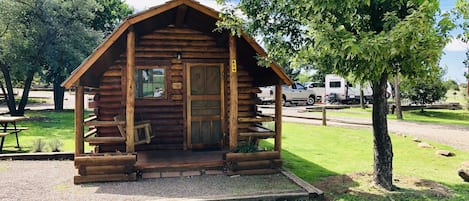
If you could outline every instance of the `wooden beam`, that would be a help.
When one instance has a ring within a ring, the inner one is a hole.
[[[182,27],[182,26],[184,23],[184,19],[185,19],[188,7],[185,5],[184,4],[180,5],[177,9],[177,12],[175,20],[175,26],[178,27]]]
[[[84,101],[84,87],[82,86],[78,86],[76,87],[75,96],[75,156],[77,156],[84,153]]]
[[[230,93],[229,91],[230,96],[229,101],[230,99],[230,106],[229,104],[230,109],[229,118],[229,138],[230,152],[237,146],[238,138],[238,87],[237,64],[237,55],[236,40],[235,36],[230,34],[229,41],[229,59],[230,63],[229,68],[229,81],[230,81],[229,85]]]
[[[135,151],[134,142],[134,120],[135,98],[135,84],[134,80],[135,58],[135,33],[133,27],[129,27],[129,30],[127,36],[127,70],[126,75],[127,79],[126,90],[127,91],[126,100],[126,150],[128,153],[132,153]]]
[[[275,149],[275,151],[281,152],[281,148],[282,126],[282,85],[278,84],[275,87],[275,130],[276,134],[274,143]]]

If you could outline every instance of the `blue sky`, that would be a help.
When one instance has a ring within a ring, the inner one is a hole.
[[[465,52],[468,51],[468,45],[461,42],[454,38],[451,43],[446,46],[444,50],[444,54],[440,61],[440,66],[447,69],[446,79],[452,79],[458,82],[462,83],[467,82],[464,76],[464,72],[467,72],[467,68],[464,68],[463,62],[465,58]],[[440,7],[443,12],[451,10],[454,6],[456,0],[440,0]],[[456,30],[451,33],[456,36],[457,34],[461,33],[461,30]]]
[[[464,72],[468,72],[466,68],[465,69],[463,63],[465,56],[465,52],[468,51],[469,46],[466,44],[464,44],[456,39],[454,39],[444,48],[444,54],[440,61],[440,66],[447,69],[446,79],[452,79],[460,83],[464,83],[467,82],[464,76]],[[127,4],[133,7],[138,11],[139,11],[158,5],[163,4],[169,0],[125,0]],[[456,0],[440,0],[440,7],[443,12],[451,10],[454,6]],[[197,0],[201,3],[207,6],[217,9],[219,7],[214,0]],[[451,33],[455,36],[462,31],[456,30]]]

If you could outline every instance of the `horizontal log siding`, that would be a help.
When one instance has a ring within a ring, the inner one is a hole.
[[[147,145],[146,144],[137,146],[136,150],[175,149],[183,149],[184,133],[185,133],[184,106],[185,89],[184,88],[186,63],[227,63],[228,59],[228,48],[217,46],[216,39],[193,30],[181,28],[166,28],[161,30],[157,30],[150,34],[139,37],[136,49],[136,67],[153,67],[158,66],[165,67],[167,79],[166,85],[166,99],[137,99],[135,103],[135,120],[151,120],[152,124],[152,130],[155,136],[151,144]],[[96,92],[97,99],[95,104],[97,108],[98,116],[99,120],[112,120],[113,117],[124,110],[125,102],[124,97],[125,87],[123,78],[125,76],[121,66],[125,66],[126,59],[124,49],[120,59],[115,61],[115,66],[111,67],[102,77],[99,92]],[[119,134],[117,128],[108,127],[99,129],[99,136],[115,136]],[[175,60],[177,52],[182,52],[182,62]],[[109,146],[102,150],[115,150],[119,146]],[[180,83],[182,87],[179,89],[173,87],[173,83]]]
[[[243,117],[255,117],[257,113],[257,106],[256,108],[257,100],[257,93],[261,91],[259,88],[254,86],[252,82],[253,82],[254,78],[247,69],[249,67],[244,67],[242,64],[243,60],[238,57],[238,63],[241,64],[237,66],[238,82],[238,118]],[[238,133],[248,131],[247,127],[251,127],[255,125],[255,123],[249,122],[238,122]],[[229,81],[226,77],[226,85],[225,83],[227,93],[226,98],[227,117],[231,111],[229,111]],[[238,145],[240,141],[244,141],[248,138],[244,137],[238,136]],[[226,72],[230,72],[231,68],[227,66]],[[228,118],[225,118],[227,125],[229,125]],[[227,126],[226,133],[229,133],[229,126]]]

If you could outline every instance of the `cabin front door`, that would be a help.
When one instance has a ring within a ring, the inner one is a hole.
[[[187,73],[187,127],[187,144],[189,149],[197,149],[220,148],[222,144],[224,111],[223,104],[223,83],[222,79],[223,71],[223,64],[188,64]]]

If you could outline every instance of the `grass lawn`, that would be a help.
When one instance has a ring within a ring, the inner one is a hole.
[[[425,109],[423,112],[419,110],[405,111],[403,113],[404,121],[426,122],[429,123],[450,124],[463,125],[469,126],[469,110],[454,110],[432,109]],[[370,108],[363,109],[359,108],[349,108],[351,109],[333,110],[328,110],[327,113],[328,116],[344,117],[350,117],[367,118],[371,119],[371,113],[372,109]],[[389,114],[387,119],[396,119],[395,114]]]
[[[283,130],[282,145],[283,151],[284,167],[288,169],[303,179],[314,184],[330,176],[343,175],[349,173],[364,172],[371,173],[373,169],[373,142],[371,130],[315,126],[290,123],[283,123]],[[469,160],[469,153],[436,143],[431,143],[439,149],[445,149],[453,152],[457,155],[453,157],[444,157],[436,155],[434,149],[417,148],[417,143],[413,142],[412,138],[392,135],[394,158],[393,164],[395,177],[402,176],[411,176],[423,179],[432,180],[447,186],[454,192],[453,200],[469,200],[469,184],[465,184],[455,171],[461,166],[461,162]],[[334,199],[344,198],[344,200],[367,200],[371,197],[351,194],[348,188],[353,186],[366,189],[367,194],[373,194],[367,185],[361,185],[363,182],[353,180],[342,193],[328,192],[328,196]],[[401,190],[397,193],[385,193],[371,198],[372,199],[395,200],[408,200],[420,199],[416,191],[409,191]],[[262,146],[271,147],[271,142],[263,141]],[[431,197],[427,200],[440,200]],[[399,188],[399,183],[395,183]]]
[[[16,143],[14,135],[10,135],[6,137],[3,149],[3,153],[31,152],[34,144],[40,138],[45,144],[45,151],[50,151],[50,144],[52,141],[57,139],[63,143],[62,151],[70,152],[74,152],[74,115],[73,111],[56,112],[50,111],[27,111],[25,115],[30,118],[27,120],[18,122],[17,125],[21,127],[28,127],[29,129],[19,133],[19,142],[22,150],[15,149]],[[84,150],[90,150],[86,145]]]

